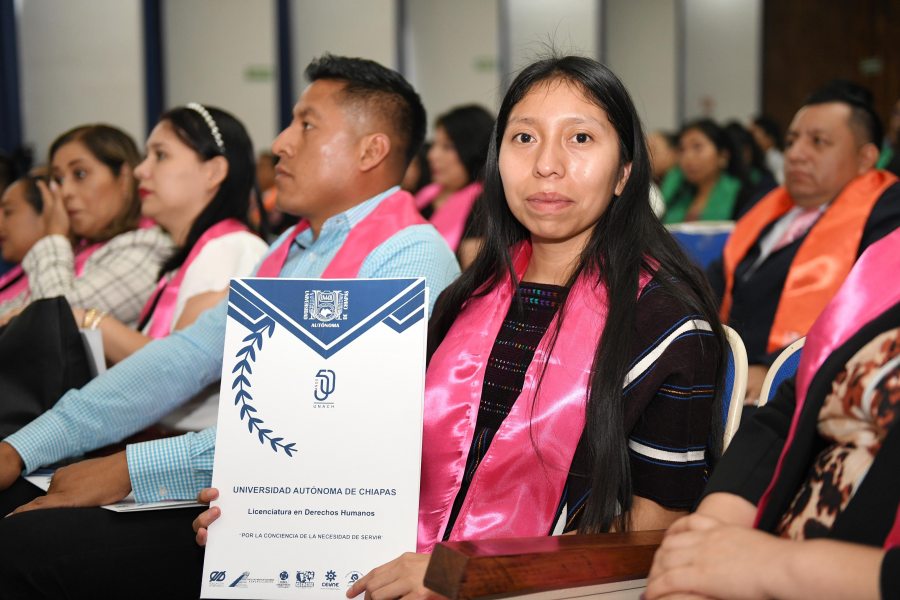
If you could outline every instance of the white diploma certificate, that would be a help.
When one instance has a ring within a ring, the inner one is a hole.
[[[343,598],[348,587],[366,572],[416,547],[428,299],[424,279],[249,279],[233,280],[230,287],[213,477],[212,483],[220,492],[221,517],[210,527],[200,594],[205,598]]]

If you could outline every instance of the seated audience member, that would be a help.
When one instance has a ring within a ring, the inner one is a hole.
[[[731,144],[741,162],[741,171],[746,174],[747,193],[741,195],[740,201],[735,207],[733,218],[738,219],[744,214],[758,201],[779,185],[767,166],[764,155],[749,131],[736,121],[731,121],[725,125],[725,132],[731,139]]]
[[[405,173],[400,187],[414,195],[431,183],[431,175],[427,160],[427,156],[431,146],[431,143],[425,143],[410,163]]]
[[[894,105],[891,112],[888,123],[888,127],[882,147],[882,151],[877,166],[900,176],[900,99]]]
[[[432,182],[416,193],[416,204],[422,213],[444,238],[453,251],[460,250],[461,241],[469,237],[478,237],[478,223],[472,223],[473,208],[482,192],[482,175],[494,119],[482,106],[468,105],[453,109],[437,118],[433,142],[427,155]]]
[[[0,306],[7,319],[29,301],[63,295],[72,306],[108,313],[126,324],[136,325],[143,304],[152,293],[161,264],[172,252],[171,239],[157,227],[139,228],[140,202],[136,192],[134,169],[141,157],[132,139],[120,130],[107,125],[85,125],[66,132],[51,144],[49,158],[51,180],[50,189],[41,181],[45,235],[35,243],[23,258],[21,265],[28,279],[28,293],[25,297],[8,300]]]
[[[649,203],[650,164],[638,116],[622,83],[600,63],[580,56],[540,60],[520,73],[503,99],[486,166],[484,204],[489,236],[475,262],[438,300],[430,323],[417,555],[404,556],[363,576],[347,593],[352,597],[420,597],[429,552],[438,541],[549,535],[561,518],[565,532],[661,529],[693,507],[717,449],[708,446],[714,421],[719,422],[714,399],[723,369],[724,337],[704,282],[652,212]],[[219,512],[213,508],[194,523],[204,528]],[[481,389],[480,399],[471,397],[472,385]],[[463,368],[478,356],[477,369]],[[478,415],[470,427],[468,414]]]
[[[666,211],[662,220],[667,224],[703,220],[732,220],[736,207],[743,203],[743,198],[748,192],[744,174],[741,168],[741,161],[728,136],[722,128],[710,119],[701,119],[685,126],[679,135],[679,164],[684,177],[683,185],[666,197]]]
[[[659,186],[664,196],[672,194],[681,185],[682,175],[678,162],[679,161],[678,136],[662,131],[656,131],[647,136],[647,144],[650,155],[652,170],[652,181]]]
[[[251,202],[250,211],[250,221],[258,230],[268,234],[276,235],[280,234],[289,227],[296,224],[297,220],[294,216],[283,213],[277,206],[277,189],[275,183],[275,168],[279,158],[271,152],[267,151],[259,154],[256,164],[256,173],[258,189],[254,191],[254,196],[259,198],[257,202]]]
[[[661,598],[684,593],[706,598],[900,598],[900,425],[900,286],[884,284],[900,273],[900,229],[868,247],[839,290],[809,332],[796,378],[782,385],[771,402],[759,409],[741,428],[713,474],[697,513],[673,524],[656,554],[646,597]]]
[[[882,137],[881,123],[858,88],[832,84],[813,94],[795,116],[788,131],[785,168],[786,182],[761,200],[738,222],[723,251],[722,261],[711,264],[707,274],[721,301],[720,317],[740,334],[746,346],[750,368],[746,400],[755,401],[768,366],[780,350],[803,335],[839,287],[862,250],[900,225],[900,186],[893,175],[873,169]]]
[[[570,57],[541,61],[525,69],[513,83],[502,104],[487,164],[484,204],[489,231],[505,232],[489,239],[470,269],[438,301],[430,328],[431,356],[426,379],[426,405],[418,548],[424,554],[404,556],[364,576],[348,595],[421,593],[427,554],[438,541],[551,534],[561,506],[566,506],[564,531],[656,530],[691,508],[711,453],[706,447],[714,412],[712,397],[721,368],[724,340],[702,281],[651,211],[649,202],[650,164],[637,114],[624,87],[610,71],[591,59]],[[491,356],[471,378],[484,380],[474,431],[466,431],[458,419],[469,405],[468,382],[454,379],[462,356]],[[659,357],[641,373],[629,372],[647,352]],[[666,466],[652,458],[663,440],[672,454]],[[691,389],[682,406],[667,398],[671,389]],[[530,333],[515,340],[525,349],[510,352],[508,342],[524,326]],[[486,329],[493,334],[480,341],[469,333]],[[536,402],[539,416],[517,408]],[[546,427],[529,429],[528,419],[546,422]],[[528,373],[544,373],[539,382],[525,380]],[[500,428],[520,435],[494,435]],[[548,353],[534,353],[548,343]],[[571,378],[572,368],[584,376]]]
[[[135,168],[143,215],[153,220],[169,233],[176,247],[175,253],[162,265],[156,291],[145,304],[137,331],[103,312],[90,314],[79,308],[74,309],[76,322],[101,330],[106,358],[111,363],[119,362],[151,341],[188,326],[204,311],[219,302],[232,277],[248,276],[266,249],[266,244],[248,228],[247,217],[254,177],[252,144],[242,124],[231,115],[219,109],[192,103],[165,113],[148,137],[146,158]]]
[[[280,208],[305,219],[275,242],[256,273],[260,276],[327,277],[425,277],[434,298],[460,273],[453,255],[437,231],[418,214],[411,195],[399,190],[399,181],[424,138],[426,116],[418,95],[399,74],[371,61],[326,55],[307,66],[309,84],[294,109],[294,119],[275,141],[272,149],[279,157],[276,180]],[[81,389],[69,392],[48,412],[0,444],[0,489],[0,508],[5,515],[18,505],[36,499],[28,508],[63,506],[97,506],[121,499],[132,490],[139,502],[193,497],[211,482],[215,430],[127,446],[127,451],[58,469],[46,497],[18,475],[121,439],[154,422],[220,376],[227,306],[223,301],[184,330],[146,346]],[[177,563],[163,577],[144,580],[135,592],[147,597],[179,597],[171,590],[188,590],[181,595],[196,594],[202,553],[190,533],[190,522],[200,512],[194,508],[119,515],[102,509],[25,512],[0,520],[0,577],[5,590],[27,597],[69,595],[89,595],[100,576],[106,589],[120,590],[134,582],[131,568],[109,569],[107,560],[127,560],[140,569],[172,559]],[[52,521],[57,532],[48,538],[39,532]],[[43,574],[34,580],[27,571],[38,568]],[[141,540],[137,545],[117,546],[128,539]],[[74,547],[91,548],[91,552],[71,552]],[[29,545],[40,537],[42,548]],[[165,385],[160,385],[160,373],[165,373]]]
[[[19,170],[15,160],[10,156],[3,152],[0,152],[0,194],[4,193],[8,186],[18,179],[18,177],[21,171]]]
[[[8,186],[0,199],[0,250],[3,259],[14,266],[0,277],[0,306],[12,309],[25,303],[28,292],[28,279],[19,263],[37,241],[46,235],[45,223],[42,217],[43,203],[36,176],[25,176]]]
[[[750,124],[749,129],[757,144],[764,153],[767,166],[779,185],[784,185],[784,156],[782,151],[784,147],[782,130],[772,118],[764,115],[760,115],[754,118]]]
[[[660,218],[665,212],[665,197],[674,193],[683,182],[683,174],[678,164],[678,143],[676,135],[660,131],[656,131],[647,137],[647,144],[650,156],[652,171],[652,176],[650,200],[654,213]]]

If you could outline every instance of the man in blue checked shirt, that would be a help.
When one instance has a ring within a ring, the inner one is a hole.
[[[79,390],[71,390],[51,410],[0,443],[0,509],[5,515],[17,507],[16,514],[0,521],[0,579],[5,590],[16,590],[23,598],[73,593],[74,582],[91,580],[85,573],[102,569],[103,588],[135,590],[130,568],[108,569],[107,560],[121,560],[126,551],[115,544],[127,540],[129,565],[149,566],[179,548],[200,557],[189,525],[200,510],[195,508],[118,515],[98,509],[86,511],[62,507],[94,507],[119,501],[132,491],[139,502],[195,498],[201,488],[210,486],[215,434],[214,429],[128,446],[126,451],[107,457],[83,461],[58,470],[45,497],[19,475],[115,443],[155,422],[220,377],[227,305],[224,301],[189,328],[152,343]],[[345,245],[367,243],[352,232],[387,200],[396,205],[398,185],[409,161],[423,142],[426,116],[416,91],[398,74],[371,61],[326,55],[306,67],[310,84],[295,107],[292,123],[276,138],[278,202],[283,211],[303,217],[310,227],[288,231],[272,246],[263,266],[279,260],[281,277],[319,277]],[[454,256],[434,227],[419,222],[401,228],[382,243],[355,253],[361,256],[358,277],[426,277],[432,301],[460,273]],[[140,593],[154,597],[176,587],[173,580],[183,575],[195,589],[197,568],[185,568],[142,580]],[[162,588],[156,591],[151,580],[158,580]],[[108,554],[97,560],[97,548]],[[56,508],[32,513],[35,508]]]

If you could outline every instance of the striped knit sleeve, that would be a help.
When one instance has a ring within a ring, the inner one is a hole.
[[[636,317],[630,352],[632,358],[624,387],[624,420],[634,495],[647,498],[673,510],[689,510],[698,502],[706,481],[708,468],[707,445],[710,440],[714,397],[713,389],[717,357],[712,350],[712,335],[709,324],[697,315],[690,314],[678,300],[667,294],[654,281],[646,287],[636,306]],[[583,433],[576,450],[560,507],[565,506],[566,515],[563,532],[577,531],[590,491],[589,473],[590,465],[587,439]]]
[[[634,339],[634,358],[626,380],[625,397],[625,419],[634,495],[647,498],[671,509],[691,509],[699,499],[707,478],[709,461],[708,448],[711,430],[717,357],[713,350],[714,338],[709,324],[698,315],[690,314],[659,287],[646,290],[637,307],[637,328]]]

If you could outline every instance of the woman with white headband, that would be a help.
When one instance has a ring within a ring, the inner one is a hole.
[[[153,339],[163,337],[192,323],[201,312],[217,303],[231,278],[247,275],[266,250],[266,243],[249,228],[247,215],[255,176],[255,160],[251,142],[243,125],[231,115],[219,109],[192,103],[165,113],[147,139],[145,159],[135,168],[142,215],[153,220],[172,237],[176,250],[161,267],[156,287],[141,311],[137,330],[98,309],[74,308],[76,321],[101,331],[106,359],[112,363],[122,360]]]
[[[133,248],[124,247],[118,263],[112,256],[95,269],[106,269],[106,275],[118,274],[118,280],[109,278],[101,294],[93,299],[68,298],[76,325],[101,332],[104,353],[107,363],[119,362],[153,340],[190,325],[204,311],[220,301],[231,278],[248,275],[268,246],[248,226],[248,209],[255,178],[255,163],[251,140],[240,121],[218,109],[192,103],[165,113],[148,138],[145,158],[132,169],[145,226],[130,235],[137,240],[164,237],[166,253],[161,259],[144,264],[135,262]],[[54,392],[41,382],[47,376],[39,369],[0,369],[0,389],[16,390],[10,407],[0,407],[0,435],[14,432],[52,406],[68,386],[81,385],[77,380],[66,383]],[[184,410],[167,418],[165,427],[191,429],[210,425],[212,399],[202,394]],[[71,215],[74,228],[79,198],[65,192],[79,184],[59,180],[69,175],[58,176],[52,188],[43,190],[45,210]],[[150,279],[142,286],[137,307],[126,315],[101,302],[98,298],[135,296],[135,280]],[[51,328],[48,334],[35,333],[27,343],[41,347],[57,348],[55,337],[65,335]],[[65,350],[61,360],[79,364],[74,349]],[[0,340],[0,356],[13,343]],[[76,162],[73,175],[77,182],[80,168]],[[65,274],[68,265],[57,265],[57,270]],[[42,390],[37,403],[30,397]],[[107,246],[116,246],[118,238],[114,238]],[[54,174],[61,167],[54,162]],[[25,323],[32,324],[33,314]],[[29,335],[34,328],[26,325]]]

